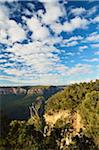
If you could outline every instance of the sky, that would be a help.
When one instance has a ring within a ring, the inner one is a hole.
[[[91,80],[99,79],[99,1],[87,0],[80,1],[78,0],[29,0],[25,1],[19,0],[0,0],[0,86],[13,86],[20,85],[18,86],[29,85],[65,85],[77,82],[87,82]]]

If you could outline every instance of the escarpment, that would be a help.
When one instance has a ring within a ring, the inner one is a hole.
[[[4,88],[0,88],[0,95],[4,95],[13,94],[19,95],[20,94],[26,94],[27,93],[26,89],[19,87],[15,88],[17,87],[2,87]]]
[[[63,89],[63,87],[50,86],[46,87],[42,86],[41,87],[37,87],[33,86],[35,87],[27,87],[29,88],[23,87],[0,87],[0,95],[17,94],[15,95],[24,94],[30,95],[34,94],[43,95],[47,98],[51,96],[53,94]]]

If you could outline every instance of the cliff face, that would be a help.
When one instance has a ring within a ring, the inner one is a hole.
[[[63,120],[67,118],[69,118],[70,114],[70,111],[68,110],[60,110],[60,111],[53,114],[52,115],[46,114],[44,116],[46,123],[47,124],[53,126],[54,126],[54,125],[57,121],[59,119],[63,119]]]
[[[42,95],[43,94],[43,90],[39,88],[31,88],[27,90],[23,87],[24,88],[18,87],[3,87],[5,88],[0,88],[0,95],[4,95],[13,94],[19,95],[17,94],[28,94],[26,95],[38,94]]]
[[[21,87],[15,88],[11,87],[8,87],[4,88],[0,88],[0,95],[4,95],[13,94],[19,95],[17,94],[26,94],[28,92],[23,88],[19,88]]]
[[[31,87],[28,89],[27,89],[24,87],[0,87],[0,95],[17,94],[15,95],[21,94],[25,94],[29,95],[36,94],[43,95],[47,98],[51,95],[55,93],[60,90],[62,89],[58,89],[60,88],[55,86],[51,86],[47,88],[43,87]]]
[[[30,88],[27,93],[28,95],[37,94],[43,95],[43,89],[39,88]]]

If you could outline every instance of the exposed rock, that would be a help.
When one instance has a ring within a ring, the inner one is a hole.
[[[46,123],[51,125],[52,126],[55,124],[58,119],[62,119],[63,118],[64,119],[69,117],[70,115],[70,111],[66,110],[61,110],[63,111],[60,111],[56,113],[52,114],[54,115],[45,114],[44,116]]]
[[[16,94],[22,94],[33,95],[34,94],[43,95],[46,99],[53,94],[60,90],[61,90],[63,89],[55,86],[51,86],[47,88],[45,87],[28,87],[30,88],[22,87],[0,87],[0,95],[14,94],[18,95]]]
[[[72,119],[72,125],[75,132],[75,133],[79,133],[81,128],[83,128],[83,126],[82,122],[81,117],[78,111],[76,112],[74,112],[71,119]]]
[[[43,93],[43,89],[39,88],[30,88],[27,93],[29,95],[35,94],[39,94],[42,95]]]
[[[4,95],[13,94],[19,95],[17,94],[26,94],[28,92],[23,88],[19,88],[21,87],[16,88],[12,87],[3,87],[5,88],[0,88],[0,95]]]

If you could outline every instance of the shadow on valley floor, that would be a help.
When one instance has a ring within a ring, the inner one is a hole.
[[[16,119],[21,120],[28,119],[30,115],[29,112],[29,107],[32,103],[36,101],[36,100],[39,96],[43,96],[45,100],[45,101],[52,95],[63,89],[63,87],[51,86],[35,86],[37,87],[33,86],[35,87],[26,87],[28,88],[24,87],[8,87],[0,88],[0,113],[1,113],[0,115],[4,114],[5,115],[10,119]]]
[[[0,112],[4,114],[9,118],[12,119],[19,119],[21,120],[28,119],[30,114],[29,113],[29,107],[34,100],[35,102],[35,100],[37,96],[35,95],[30,96],[24,95],[15,95],[11,94],[9,95],[5,95],[0,97]]]

